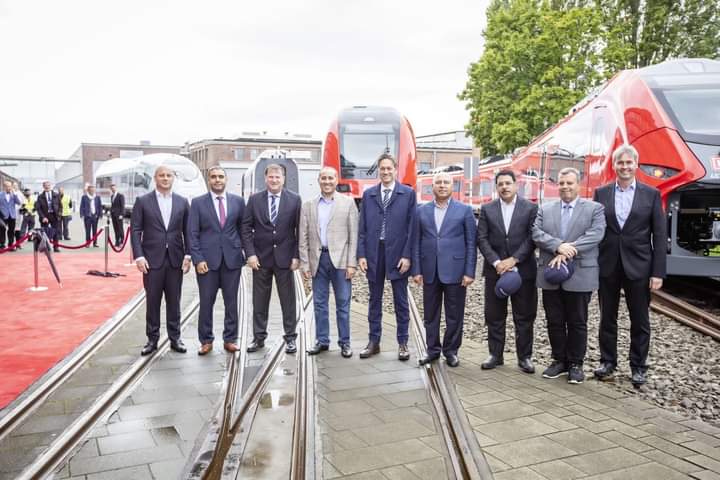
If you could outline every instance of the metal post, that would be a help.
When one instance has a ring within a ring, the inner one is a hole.
[[[33,236],[33,248],[34,270],[34,286],[27,289],[32,292],[46,291],[49,288],[44,286],[39,286],[39,239],[35,237],[36,233]]]
[[[109,234],[110,230],[109,221],[109,217],[104,228],[105,239],[104,243],[105,249],[105,265],[104,272],[107,274],[109,271],[108,267],[109,255],[109,245],[110,239]]]

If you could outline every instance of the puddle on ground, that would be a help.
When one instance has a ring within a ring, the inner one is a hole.
[[[284,393],[278,390],[269,390],[262,395],[260,402],[260,407],[267,409],[276,409],[281,406],[293,405],[295,397],[293,393]]]

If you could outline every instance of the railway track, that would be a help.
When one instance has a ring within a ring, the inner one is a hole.
[[[652,291],[650,306],[653,310],[676,320],[686,325],[719,341],[720,341],[720,317],[714,315],[662,290]]]

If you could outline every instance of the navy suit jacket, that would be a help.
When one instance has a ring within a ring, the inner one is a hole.
[[[215,209],[215,196],[211,192],[193,199],[190,209],[189,228],[190,249],[193,263],[207,262],[209,270],[218,270],[224,260],[228,269],[240,269],[245,262],[242,249],[241,228],[245,205],[242,197],[226,192],[227,212],[225,224],[221,228],[219,219]]]
[[[617,221],[615,206],[615,182],[596,189],[594,193],[594,200],[602,204],[605,208],[606,226],[605,235],[600,244],[599,261],[601,278],[611,275],[615,269],[618,261],[621,261],[626,277],[632,280],[638,280],[650,277],[666,278],[666,218],[663,211],[659,190],[645,184],[636,181],[636,188],[630,213],[622,229]]]
[[[416,224],[416,194],[412,189],[396,181],[387,208],[385,243],[385,269],[387,278],[391,280],[399,279],[410,275],[410,269],[404,274],[400,274],[397,266],[401,258],[406,258],[412,261]],[[383,217],[382,195],[380,191],[382,183],[365,191],[362,198],[359,220],[357,258],[366,258],[368,265],[367,277],[375,279],[378,259],[380,236]]]
[[[298,232],[302,202],[298,195],[283,188],[281,195],[278,212],[275,225],[270,221],[268,208],[267,189],[252,195],[248,200],[243,217],[241,234],[243,246],[247,257],[256,255],[260,262],[261,267],[268,268],[276,267],[281,268],[289,268],[293,258],[299,259]]]
[[[155,190],[135,199],[131,219],[131,242],[134,259],[144,256],[151,268],[161,268],[166,252],[168,256],[170,265],[174,268],[181,268],[185,255],[190,255],[190,246],[187,231],[189,212],[190,208],[187,199],[177,194],[172,193],[172,207],[171,216],[168,228],[166,229],[163,221]]]
[[[50,221],[50,216],[49,207],[46,196],[46,192],[42,190],[38,195],[36,202],[36,208],[41,223],[46,218]],[[51,196],[51,204],[53,212],[52,214],[55,219],[59,219],[61,216],[61,208],[59,196],[57,192],[52,191]]]
[[[91,213],[90,204],[90,198],[86,195],[82,195],[81,199],[79,212],[81,217],[92,217]],[[102,216],[102,205],[100,197],[96,194],[93,201],[95,205],[95,214],[94,216],[98,218]]]
[[[475,220],[471,206],[451,200],[449,204],[439,232],[436,227],[434,215],[435,203],[429,202],[418,207],[416,238],[412,268],[412,275],[422,274],[424,283],[434,283],[436,276],[442,284],[460,284],[464,275],[474,279],[477,260]]]

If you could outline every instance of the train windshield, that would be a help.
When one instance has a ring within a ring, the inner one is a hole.
[[[374,163],[380,155],[387,151],[397,159],[398,139],[397,130],[393,125],[387,124],[350,124],[341,128],[340,138],[342,177],[347,178],[377,178],[377,170]]]
[[[663,90],[662,95],[666,100],[677,127],[687,136],[696,136],[720,138],[720,86],[698,88],[676,88]]]

